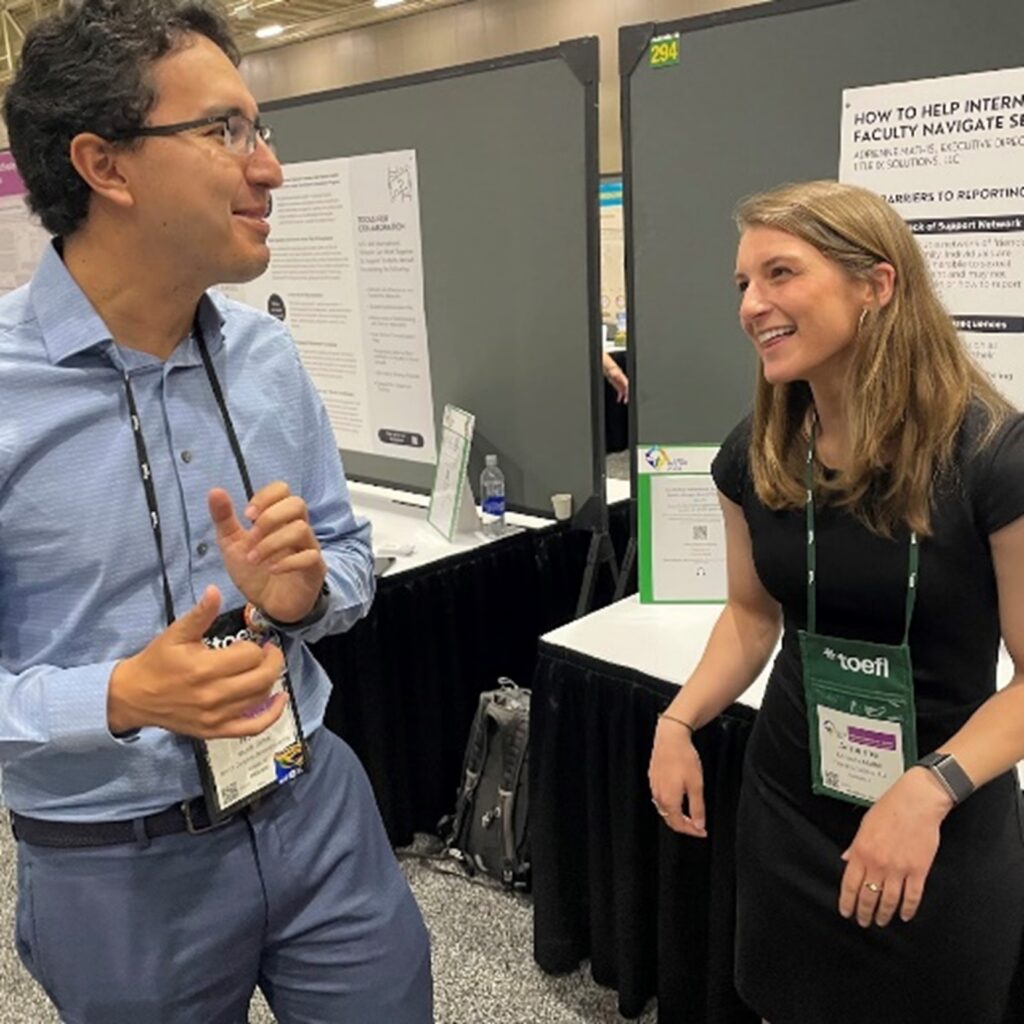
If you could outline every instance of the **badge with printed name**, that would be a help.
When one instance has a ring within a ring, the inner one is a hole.
[[[800,641],[808,719],[813,792],[861,805],[872,805],[917,759],[916,718],[909,647],[877,644],[800,632]]]
[[[309,766],[309,750],[302,732],[297,706],[286,666],[275,682],[267,700],[282,692],[288,693],[288,701],[284,711],[275,723],[256,736],[193,741],[208,812],[211,823],[219,822],[307,770]],[[204,636],[204,643],[211,648],[221,648],[246,640],[262,645],[270,643],[280,647],[281,642],[275,628],[251,605],[221,613]],[[267,706],[265,702],[247,712],[253,717]]]

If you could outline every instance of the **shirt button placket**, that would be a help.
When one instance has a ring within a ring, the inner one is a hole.
[[[196,549],[196,553],[199,558],[204,557],[207,553],[209,549],[208,543],[204,541],[197,544]],[[193,454],[190,449],[185,449],[180,452],[180,457],[183,463],[188,464],[193,460]]]

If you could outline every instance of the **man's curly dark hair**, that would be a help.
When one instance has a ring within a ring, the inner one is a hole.
[[[152,63],[180,46],[184,36],[190,32],[208,37],[237,65],[240,57],[225,16],[213,0],[82,0],[34,25],[26,35],[18,71],[4,99],[4,115],[14,158],[28,191],[28,205],[53,235],[70,236],[87,217],[91,190],[70,162],[70,143],[77,134],[88,131],[110,140],[125,139],[143,125],[156,99],[150,73]]]

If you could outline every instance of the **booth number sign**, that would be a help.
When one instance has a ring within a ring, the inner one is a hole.
[[[679,32],[656,37],[651,40],[650,49],[650,63],[652,68],[658,68],[678,64],[680,60],[680,35]]]

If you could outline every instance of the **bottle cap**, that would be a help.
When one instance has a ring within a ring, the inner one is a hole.
[[[497,454],[487,454],[485,457],[485,465],[488,467],[497,467]]]

